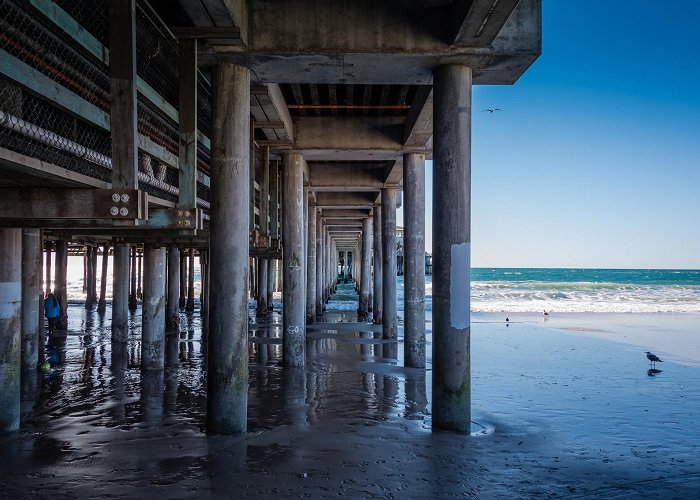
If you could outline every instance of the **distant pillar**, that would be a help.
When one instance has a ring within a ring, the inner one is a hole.
[[[257,303],[257,310],[256,308],[257,315],[264,316],[267,312],[267,298],[268,294],[267,290],[268,280],[268,268],[267,259],[261,258],[257,258],[258,270],[258,276],[257,295],[256,299]]]
[[[60,306],[60,315],[56,324],[58,330],[67,330],[67,275],[68,253],[68,242],[65,240],[57,240],[56,245],[55,282],[54,287],[54,292]]]
[[[144,296],[142,308],[142,331],[141,354],[141,370],[158,370],[164,368],[165,312],[165,272],[166,254],[164,248],[144,245]]]
[[[383,290],[382,255],[382,236],[381,209],[382,205],[378,204],[374,206],[373,217],[374,262],[373,287],[373,323],[378,324],[382,324],[383,300],[382,288]]]
[[[448,65],[434,69],[434,97],[433,216],[433,347],[432,363],[433,427],[460,432],[469,432],[471,416],[470,351],[470,197],[471,147],[471,112],[472,72],[468,66]]]
[[[194,284],[194,274],[195,262],[194,249],[190,247],[188,258],[188,269],[187,302],[185,308],[186,312],[193,312],[195,309]]]
[[[20,410],[21,330],[22,274],[22,229],[14,229],[0,228],[0,435],[18,431],[20,427]]]
[[[86,253],[84,259],[86,270],[85,271],[84,291],[86,292],[85,307],[87,309],[92,309],[94,306],[95,297],[93,297],[93,284],[96,274],[96,270],[94,266],[94,262],[93,255],[96,251],[95,247],[88,245],[86,247]]]
[[[187,260],[186,255],[184,250],[180,250],[180,273],[179,296],[179,308],[184,308],[186,304],[187,282]]]
[[[304,160],[302,155],[297,153],[285,153],[283,157],[283,226],[282,230],[284,263],[283,270],[283,360],[284,366],[305,366],[305,312],[304,289],[306,285],[306,279],[304,275],[303,232],[304,221],[303,216],[303,164]]]
[[[397,317],[397,286],[396,282],[397,266],[396,227],[396,210],[397,188],[383,188],[381,193],[382,203],[382,234],[383,246],[382,250],[383,264],[383,314],[382,323],[383,339],[392,341],[383,345],[383,356],[389,358],[397,358],[397,334],[398,330]]]
[[[128,323],[129,319],[128,311],[129,289],[129,245],[122,243],[117,243],[114,245],[113,258],[113,281],[112,304],[112,342],[126,343],[128,339]]]
[[[136,295],[136,278],[137,274],[136,249],[136,245],[131,247],[130,272],[129,304],[129,308],[132,312],[136,310],[138,302]]]
[[[316,319],[316,302],[317,300],[316,293],[316,235],[317,223],[316,210],[315,206],[311,205],[308,208],[308,228],[307,257],[306,308],[306,319],[307,323],[313,323]]]
[[[404,206],[404,365],[408,367],[425,368],[425,179],[424,172],[425,154],[409,153],[404,155],[403,165]]]
[[[213,97],[211,179],[210,265],[213,270],[210,274],[211,297],[209,307],[207,391],[207,425],[210,432],[227,434],[244,433],[247,427],[248,365],[248,294],[249,218],[243,215],[248,211],[250,195],[249,185],[250,153],[250,73],[247,68],[229,63],[221,63],[215,68],[212,89]]]
[[[324,277],[323,268],[323,224],[320,211],[316,217],[316,239],[315,243],[316,249],[316,285],[315,289],[316,303],[316,315],[318,319],[323,315],[323,306],[324,302],[323,297]]]
[[[110,245],[107,243],[105,243],[102,248],[102,263],[101,267],[100,288],[100,292],[97,310],[100,312],[105,312],[106,308],[106,288],[108,265],[109,253]]]
[[[179,296],[180,274],[180,250],[175,246],[168,247],[167,266],[168,277],[167,281],[166,318],[166,328],[172,329],[178,327],[179,323]]]
[[[137,301],[143,299],[142,286],[142,281],[143,275],[142,264],[144,256],[142,251],[140,254],[138,247],[136,247],[137,274],[136,285],[136,297]]]
[[[276,272],[276,259],[267,259],[267,279],[268,277],[267,286],[267,307],[268,311],[273,310],[273,295],[276,278],[275,274]]]
[[[359,301],[358,319],[362,321],[367,317],[369,311],[370,281],[371,274],[370,267],[372,236],[372,219],[368,217],[363,219],[362,245],[361,268],[361,275]]]
[[[42,266],[42,256],[41,235],[39,229],[22,229],[22,277],[21,312],[22,372],[32,372],[36,370],[40,355],[39,351],[40,343],[39,337],[40,333],[40,321],[44,319],[40,315],[40,301],[42,294],[41,284]]]

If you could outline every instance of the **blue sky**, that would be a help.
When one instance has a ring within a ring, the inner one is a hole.
[[[472,265],[476,267],[581,267],[643,268],[700,268],[700,55],[700,1],[672,0],[661,3],[644,0],[606,1],[543,0],[543,54],[514,86],[476,86],[473,94],[472,169]],[[432,202],[432,164],[427,162],[427,206]],[[426,246],[432,248],[430,225],[428,221]],[[481,110],[496,107],[504,111],[490,114]]]

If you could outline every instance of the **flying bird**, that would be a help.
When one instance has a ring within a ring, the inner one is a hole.
[[[481,111],[484,112],[489,112],[491,114],[497,111],[502,111],[502,109],[496,108],[488,108],[490,109],[485,109]]]
[[[654,366],[655,368],[655,363],[658,362],[663,362],[659,357],[654,354],[647,351],[646,354],[647,359],[649,360],[653,368]]]

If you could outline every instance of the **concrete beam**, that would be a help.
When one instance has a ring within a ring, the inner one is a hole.
[[[310,179],[310,185],[309,189],[312,191],[378,191],[384,184],[382,163],[378,169],[377,164],[370,163],[358,164],[347,164],[309,163]]]
[[[501,30],[520,0],[455,0],[450,7],[450,26],[454,45],[462,47],[488,47]]]
[[[407,147],[425,148],[433,133],[433,98],[432,87],[426,86],[420,86],[417,91],[411,108],[405,121],[403,133],[403,143]]]
[[[376,193],[354,192],[317,192],[317,197],[316,204],[317,208],[325,209],[329,208],[356,209],[362,209],[371,210],[376,199]]]

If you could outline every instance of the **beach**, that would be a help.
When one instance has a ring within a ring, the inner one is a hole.
[[[431,335],[428,331],[428,371],[402,368],[402,338],[397,361],[376,357],[378,326],[351,324],[352,311],[328,311],[323,322],[307,329],[307,369],[281,368],[280,314],[250,324],[249,432],[236,438],[204,434],[205,389],[203,368],[206,350],[198,314],[183,315],[180,333],[167,337],[165,373],[142,376],[139,367],[139,313],[133,315],[133,338],[126,353],[112,353],[108,317],[72,305],[68,335],[50,346],[62,353],[62,362],[40,380],[37,390],[25,389],[23,428],[20,439],[2,440],[0,458],[7,466],[0,474],[0,492],[4,496],[67,498],[84,497],[135,497],[199,498],[254,497],[449,498],[461,496],[531,498],[535,496],[690,498],[700,493],[700,369],[695,358],[680,356],[693,350],[692,328],[699,316],[673,314],[608,316],[576,314],[561,316],[514,315],[507,324],[501,314],[475,313],[472,318],[472,436],[430,430]],[[644,344],[649,336],[678,339],[678,353]],[[664,361],[652,377],[643,351],[655,349]],[[125,368],[114,368],[121,356],[126,356]]]

